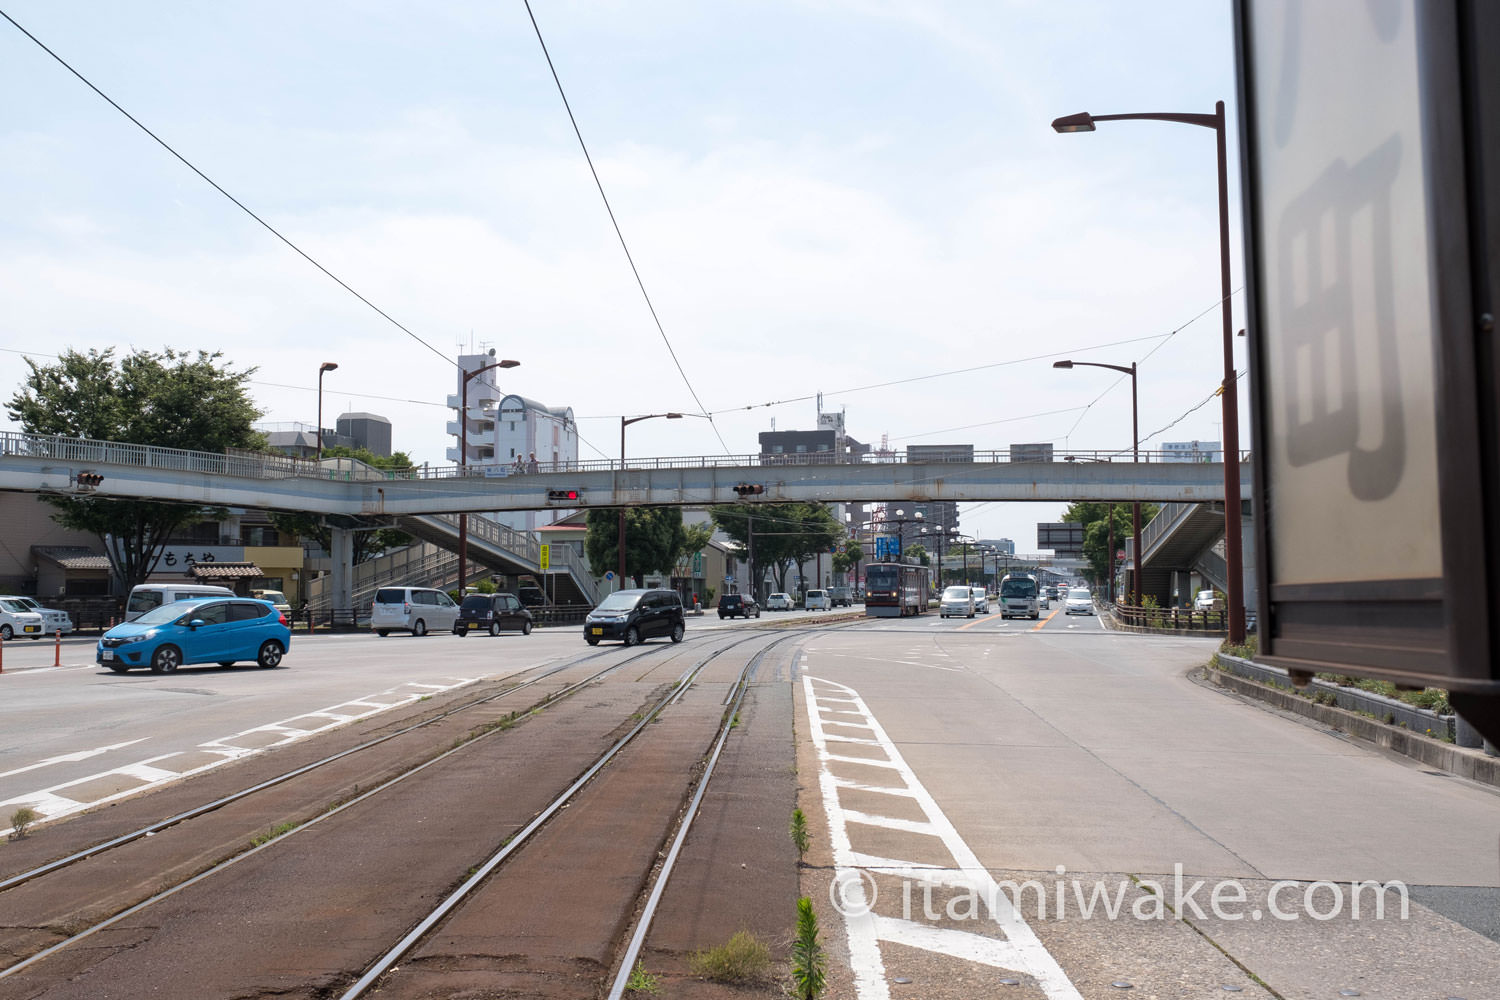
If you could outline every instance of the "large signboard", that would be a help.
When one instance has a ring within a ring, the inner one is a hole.
[[[1480,482],[1486,462],[1477,400],[1494,388],[1475,357],[1472,320],[1477,293],[1488,294],[1486,277],[1471,272],[1469,211],[1466,201],[1465,144],[1484,142],[1477,121],[1464,119],[1468,53],[1465,43],[1487,17],[1465,5],[1398,0],[1241,0],[1236,5],[1242,117],[1258,564],[1261,572],[1260,647],[1264,658],[1301,673],[1329,669],[1472,692],[1500,691],[1489,632],[1494,584]]]

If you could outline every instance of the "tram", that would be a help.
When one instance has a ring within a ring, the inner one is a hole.
[[[927,567],[898,563],[870,563],[865,566],[865,616],[870,617],[901,617],[924,614],[928,607],[929,571]]]

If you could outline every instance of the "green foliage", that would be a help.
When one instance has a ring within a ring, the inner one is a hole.
[[[269,520],[278,531],[304,538],[312,538],[326,551],[331,550],[332,534],[328,520],[322,515],[307,513],[274,512],[269,512]],[[356,530],[352,536],[352,562],[357,565],[392,549],[411,544],[413,536],[394,528],[381,528],[373,530]],[[341,522],[339,526],[350,526]]]
[[[1076,502],[1071,504],[1061,517],[1061,522],[1081,522],[1084,527],[1084,554],[1096,583],[1102,583],[1108,576],[1108,540],[1111,508],[1113,512],[1114,540],[1116,550],[1124,548],[1124,539],[1133,536],[1132,513],[1133,509],[1130,503]],[[1156,515],[1160,508],[1158,504],[1143,501],[1141,505],[1141,525],[1143,529]]]
[[[626,984],[626,990],[632,992],[654,994],[658,992],[660,977],[649,973],[645,969],[643,963],[638,960]]]
[[[791,503],[719,505],[712,509],[713,522],[752,557],[751,578],[758,581],[763,578],[764,568],[770,567],[777,581],[776,590],[787,591],[786,578],[791,567],[824,552],[831,552],[844,534],[844,530],[822,503]],[[753,527],[753,549],[749,543]]]
[[[826,985],[826,959],[819,941],[819,931],[816,917],[810,897],[801,897],[797,904],[798,913],[796,933],[792,949],[791,967],[795,1000],[814,1000],[822,994]]]
[[[693,953],[689,957],[689,968],[693,974],[711,981],[736,985],[753,983],[764,979],[771,962],[770,948],[746,930],[734,934],[725,944]]]
[[[850,538],[834,550],[832,561],[832,568],[835,573],[846,574],[852,569],[857,570],[858,565],[864,558],[863,548],[857,540]]]
[[[10,840],[17,840],[24,839],[28,834],[30,827],[40,818],[40,814],[29,807],[23,806],[13,812],[10,817],[10,822],[12,829]]]
[[[237,373],[219,364],[220,354],[134,351],[117,361],[113,349],[83,353],[66,349],[54,364],[44,365],[26,358],[29,374],[5,408],[26,433],[99,439],[169,448],[215,452],[231,449],[261,450],[265,440],[251,426],[261,415],[245,389],[254,368]],[[199,521],[225,515],[218,509],[191,505],[108,499],[108,480],[96,496],[47,497],[58,510],[53,519],[66,527],[95,534],[126,587],[145,581],[170,536]]]
[[[799,854],[799,861],[803,858],[810,846],[810,837],[807,826],[806,816],[800,808],[794,808],[791,815],[789,831],[792,840]]]
[[[713,532],[707,525],[686,526],[683,522],[680,509],[673,507],[635,507],[626,509],[626,570],[636,586],[641,586],[647,573],[670,574],[684,555],[701,550]],[[618,508],[593,508],[588,511],[585,549],[592,571],[597,575],[618,568]]]
[[[919,544],[912,544],[906,551],[906,556],[910,559],[915,561],[922,566],[930,566],[931,558],[924,545]]]

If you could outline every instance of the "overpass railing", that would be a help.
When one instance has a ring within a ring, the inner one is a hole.
[[[400,470],[374,469],[354,460],[330,458],[319,461],[235,449],[225,454],[61,436],[0,432],[0,457],[44,458],[83,464],[109,464],[170,471],[264,479],[399,480],[471,477],[498,478],[529,474],[506,465],[424,466]],[[1055,464],[1061,462],[1132,462],[1129,451],[1071,451],[1053,457],[1051,463],[1038,461],[1034,453],[1024,452],[1013,457],[1009,449],[955,452],[947,456],[918,455],[914,460],[901,450],[850,456],[824,452],[777,454],[756,453],[626,459],[625,470],[689,469],[719,467],[792,467],[893,464]],[[618,458],[598,460],[538,463],[537,473],[614,471],[622,468]],[[1179,452],[1140,452],[1142,463],[1180,462]],[[1244,451],[1240,460],[1247,461],[1251,453]]]

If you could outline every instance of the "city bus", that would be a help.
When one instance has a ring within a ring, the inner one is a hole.
[[[1016,574],[1008,574],[1001,580],[999,602],[1002,618],[1022,617],[1040,619],[1039,587],[1036,579],[1030,575]]]

